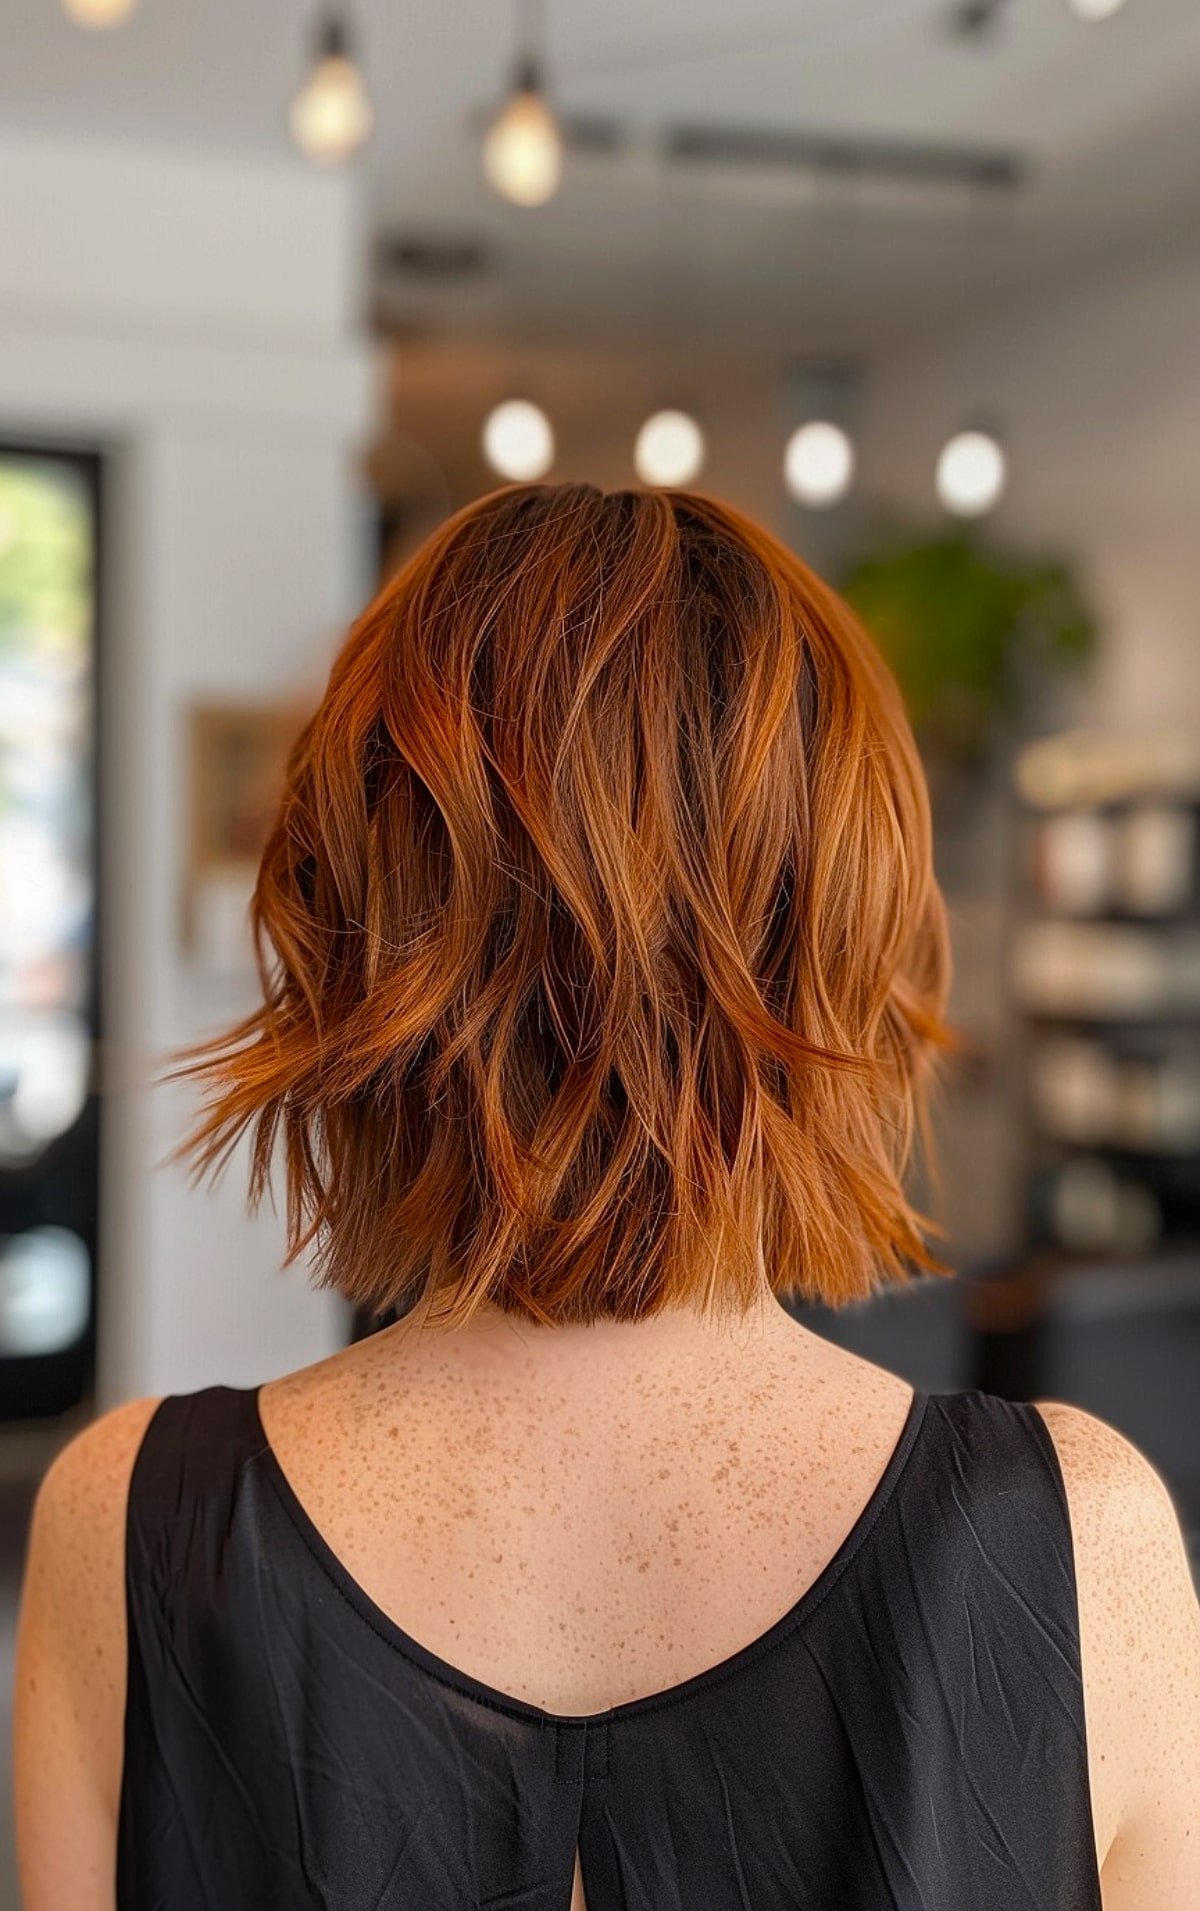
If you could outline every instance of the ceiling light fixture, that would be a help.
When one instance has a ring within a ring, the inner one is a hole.
[[[499,475],[513,482],[531,482],[543,477],[553,464],[555,449],[553,430],[546,415],[537,405],[523,399],[511,399],[496,406],[486,419],[483,430],[482,446],[485,459]]]
[[[104,30],[124,24],[136,9],[137,0],[62,0],[63,10],[76,25],[92,30]]]
[[[537,208],[550,200],[560,187],[563,168],[564,139],[558,120],[547,100],[542,61],[535,49],[544,42],[544,21],[541,16],[542,0],[524,0],[524,10],[518,24],[518,44],[520,51],[508,99],[486,133],[483,148],[484,173],[495,191],[515,205]]]
[[[545,97],[539,66],[531,56],[520,61],[508,101],[486,134],[484,145],[484,169],[489,182],[502,197],[519,206],[538,207],[549,201],[560,187],[563,167],[563,141],[558,122]]]
[[[1089,23],[1098,23],[1111,17],[1124,5],[1124,0],[1068,0],[1069,9],[1079,18]]]
[[[813,420],[799,427],[788,439],[784,459],[784,480],[789,493],[800,503],[811,508],[826,508],[839,502],[849,491],[853,479],[855,458],[852,441],[841,427],[828,421]]]
[[[634,462],[638,478],[647,486],[683,486],[691,482],[700,472],[706,455],[705,439],[700,427],[688,413],[675,409],[665,409],[652,414],[643,424],[635,441]]]
[[[338,164],[347,160],[368,138],[373,122],[373,112],[365,90],[362,72],[353,56],[348,29],[343,18],[328,13],[317,28],[313,68],[291,107],[290,124],[293,137],[306,156],[320,164]]]
[[[1000,443],[990,431],[972,428],[958,432],[947,441],[938,459],[936,477],[938,495],[946,509],[956,516],[971,517],[983,516],[995,507],[1004,491],[1007,477],[1007,461]]]

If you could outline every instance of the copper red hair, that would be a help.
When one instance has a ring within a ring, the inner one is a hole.
[[[845,604],[774,537],[725,504],[690,493],[536,485],[508,488],[469,505],[434,534],[356,622],[334,665],[323,701],[296,744],[252,904],[264,1000],[236,1029],[184,1055],[210,1094],[188,1148],[200,1172],[218,1166],[249,1130],[252,1200],[263,1196],[278,1140],[286,1179],[289,1259],[314,1246],[318,1278],[374,1310],[416,1293],[445,1321],[464,1320],[482,1298],[540,1322],[638,1317],[680,1302],[739,1312],[764,1286],[842,1304],[934,1262],[902,1182],[946,999],[944,907],[932,871],[927,789],[891,674]]]

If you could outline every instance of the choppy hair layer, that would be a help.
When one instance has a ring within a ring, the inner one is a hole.
[[[252,1202],[264,1194],[278,1143],[286,1176],[289,1261],[312,1247],[316,1279],[374,1310],[420,1297],[431,1317],[454,1325],[484,1300],[542,1323],[644,1316],[678,1303],[738,1313],[768,1286],[838,1306],[936,1263],[902,1185],[948,985],[944,911],[932,869],[927,793],[908,724],[889,671],[843,602],[770,534],[725,504],[688,493],[533,484],[477,500],[434,534],[351,628],[320,706],[298,740],[252,903],[263,1003],[226,1036],[183,1052],[181,1072],[205,1080],[206,1108],[185,1145],[199,1174],[219,1167],[249,1130]]]

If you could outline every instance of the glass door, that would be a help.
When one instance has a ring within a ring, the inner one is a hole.
[[[0,444],[0,1420],[41,1418],[74,1406],[91,1383],[96,1285],[99,1125],[95,1059],[99,1037],[97,919],[97,668],[100,467],[95,456]]]

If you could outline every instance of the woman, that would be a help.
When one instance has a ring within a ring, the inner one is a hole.
[[[376,1336],[256,1390],[211,1389],[119,1407],[66,1448],[39,1492],[22,1612],[17,1696],[19,1844],[27,1911],[296,1908],[527,1911],[969,1911],[1193,1911],[1200,1902],[1200,1619],[1169,1492],[1147,1461],[1108,1425],[1062,1403],[1014,1404],[979,1391],[927,1395],[798,1326],[778,1299],[791,1291],[839,1306],[934,1263],[900,1181],[942,1022],[947,962],[922,778],[893,682],[843,604],[782,547],[728,507],[692,495],[530,486],[486,497],[444,526],[360,620],[295,755],[255,895],[265,999],[250,1020],[188,1062],[211,1092],[192,1150],[209,1169],[249,1130],[256,1198],[281,1147],[292,1255],[313,1244],[321,1277],[361,1306],[408,1310]]]

